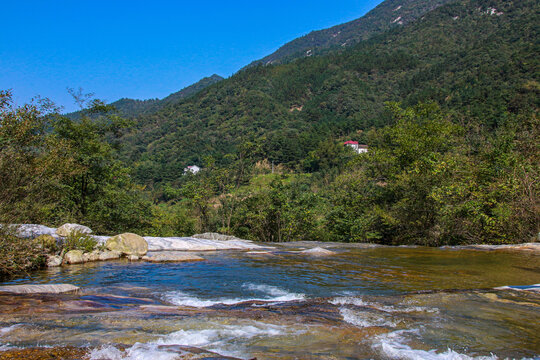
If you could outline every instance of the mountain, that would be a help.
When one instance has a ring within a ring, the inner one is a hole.
[[[225,79],[217,74],[213,75],[202,79],[196,83],[189,86],[177,92],[173,93],[162,99],[135,100],[135,99],[123,98],[110,104],[114,106],[119,115],[128,118],[134,118],[153,113],[167,106],[168,105],[193,96],[207,87]],[[76,117],[80,115],[80,112],[75,112],[67,115]]]
[[[343,50],[329,52],[322,56],[307,57],[281,65],[252,67],[201,91],[193,97],[169,105],[156,112],[139,118],[135,129],[124,136],[123,158],[135,168],[134,178],[145,184],[173,182],[180,177],[186,165],[203,165],[203,157],[211,155],[221,164],[227,164],[229,154],[237,152],[240,145],[250,141],[258,150],[257,156],[294,168],[323,141],[342,139],[365,141],[365,133],[374,127],[386,126],[392,119],[385,109],[385,101],[400,101],[406,106],[424,102],[436,102],[456,119],[467,126],[494,131],[509,119],[537,111],[540,99],[540,81],[538,74],[540,3],[535,0],[510,1],[502,0],[459,0],[440,6],[414,21],[373,36]]]
[[[361,18],[327,29],[312,32],[307,35],[296,39],[282,46],[275,52],[249,65],[252,66],[260,64],[264,65],[285,63],[298,58],[315,55],[333,48],[341,48],[354,45],[375,35],[396,27],[404,26],[438,7],[455,0],[389,0],[383,2],[378,6]]]

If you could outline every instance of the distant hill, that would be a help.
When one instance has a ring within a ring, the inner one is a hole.
[[[152,114],[137,119],[137,127],[123,137],[123,158],[134,167],[134,178],[145,184],[171,182],[181,177],[185,165],[203,165],[203,157],[209,155],[225,165],[228,160],[227,154],[236,152],[240,144],[249,141],[260,147],[259,156],[293,168],[323,141],[344,138],[363,141],[366,131],[389,124],[391,117],[385,110],[385,101],[400,101],[404,106],[434,101],[461,122],[474,127],[494,131],[509,118],[529,115],[539,109],[540,80],[538,76],[540,46],[539,42],[540,4],[537,0],[459,0],[438,7],[414,21],[373,36],[343,50],[329,52],[322,56],[305,57],[282,65],[252,67],[201,91],[189,99],[174,103]],[[388,0],[382,7],[393,11],[396,1]]]
[[[123,98],[110,104],[113,105],[120,116],[128,118],[135,118],[153,113],[167,106],[168,105],[193,96],[202,90],[224,79],[224,78],[215,74],[213,75],[202,79],[196,83],[189,86],[177,92],[173,93],[162,99],[135,100],[135,99]],[[80,112],[75,112],[67,115],[71,117],[76,117],[80,116]]]
[[[323,30],[315,31],[294,40],[284,45],[275,52],[249,65],[250,66],[261,64],[265,65],[285,63],[298,58],[316,55],[333,48],[342,48],[354,45],[375,35],[396,27],[406,25],[438,7],[455,0],[387,0],[361,18]]]

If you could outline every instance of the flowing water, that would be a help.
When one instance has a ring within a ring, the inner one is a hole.
[[[526,286],[540,283],[540,256],[532,252],[380,247],[364,249],[350,248],[332,249],[338,254],[325,257],[302,256],[285,248],[268,253],[225,252],[205,253],[206,262],[171,264],[129,263],[124,261],[85,264],[45,270],[26,278],[12,280],[9,284],[42,283],[68,283],[80,286],[84,290],[73,295],[0,295],[0,350],[29,347],[88,346],[88,359],[183,359],[178,346],[190,346],[241,359],[472,359],[537,358],[540,354],[540,292],[515,289],[494,289],[503,286]]]

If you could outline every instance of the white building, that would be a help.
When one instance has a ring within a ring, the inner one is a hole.
[[[201,168],[195,165],[191,166],[188,166],[188,167],[184,169],[184,174],[192,173],[193,174],[197,174],[201,169]]]
[[[368,151],[368,145],[364,145],[360,144],[356,141],[348,141],[343,144],[346,146],[348,146],[354,149],[357,153],[361,154],[362,153],[367,153]]]

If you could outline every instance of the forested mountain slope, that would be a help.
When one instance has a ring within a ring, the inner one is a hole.
[[[383,109],[386,101],[401,101],[405,106],[421,102],[435,101],[465,123],[488,129],[495,129],[509,117],[538,108],[540,86],[538,76],[540,5],[536,0],[511,1],[497,0],[461,0],[437,8],[416,21],[374,37],[346,50],[302,59],[284,65],[251,67],[204,90],[192,98],[170,105],[155,113],[139,119],[137,128],[124,137],[124,158],[134,166],[136,179],[144,183],[169,182],[178,178],[187,164],[202,164],[204,155],[210,155],[222,163],[226,154],[236,151],[238,145],[250,140],[260,147],[260,156],[293,167],[323,140],[345,138],[364,141],[363,131],[388,124],[389,118]]]
[[[327,49],[351,46],[372,36],[390,29],[408,24],[432,10],[453,0],[387,0],[361,18],[326,29],[311,32],[284,45],[275,52],[251,64],[251,66],[261,64],[275,64],[284,63],[302,57],[315,55]]]
[[[116,111],[120,116],[128,118],[135,118],[158,111],[159,110],[168,105],[193,96],[207,87],[224,79],[220,76],[215,74],[213,75],[202,79],[196,83],[189,86],[177,92],[173,93],[162,99],[156,99],[140,100],[125,98],[116,101],[110,104],[116,109]],[[80,116],[80,112],[75,112],[67,116],[76,117]]]

